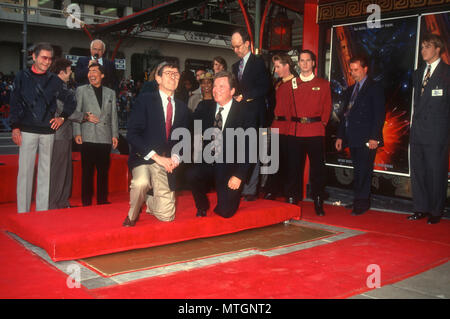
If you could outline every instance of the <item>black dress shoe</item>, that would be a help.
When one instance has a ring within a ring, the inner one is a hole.
[[[429,224],[436,224],[440,222],[441,216],[430,216],[427,222]]]
[[[325,214],[324,210],[323,209],[323,199],[319,196],[314,199],[314,203],[315,211],[317,216],[324,216]]]
[[[254,201],[258,198],[257,197],[256,195],[244,195],[244,200],[250,202],[250,201]]]
[[[123,223],[123,226],[126,227],[131,227],[135,226],[136,221],[131,221],[128,216],[127,216]]]
[[[294,197],[289,197],[286,199],[286,203],[297,205],[298,203],[298,199],[297,199]]]
[[[269,200],[275,200],[276,198],[275,194],[269,192],[268,194],[267,192],[264,196],[264,199]]]
[[[97,205],[107,205],[112,203],[108,201],[103,201],[105,202],[98,202]]]
[[[206,210],[198,209],[196,215],[196,217],[206,217],[206,212],[207,212]]]
[[[428,213],[416,212],[414,214],[407,217],[408,220],[417,220],[422,219],[428,216]]]
[[[368,211],[366,210],[368,209],[364,210],[366,209],[356,208],[356,209],[354,208],[351,213],[352,216],[358,216],[363,214]]]

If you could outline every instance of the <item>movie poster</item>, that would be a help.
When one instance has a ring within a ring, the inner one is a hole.
[[[445,42],[447,50],[441,55],[441,59],[447,64],[450,64],[450,12],[446,12],[442,13],[435,13],[421,16],[420,33],[420,39],[424,33],[431,33],[435,34],[440,35]],[[419,54],[418,63],[419,68],[423,62]],[[449,162],[449,166],[448,177],[450,181],[450,160]]]
[[[344,91],[354,83],[349,71],[349,59],[356,54],[365,54],[369,59],[369,76],[376,81],[380,81],[384,87],[386,102],[386,118],[383,132],[385,145],[377,151],[374,170],[392,174],[409,175],[408,148],[412,101],[412,75],[414,71],[416,58],[417,32],[418,16],[403,18],[382,20],[379,28],[369,28],[366,22],[333,27],[330,79],[332,92],[333,108],[332,118],[327,128],[326,145],[326,165],[348,167],[352,166],[349,149],[345,149],[341,152],[337,152],[335,148],[336,133],[338,125],[344,109],[343,100]]]

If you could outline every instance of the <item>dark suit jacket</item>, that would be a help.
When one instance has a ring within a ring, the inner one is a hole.
[[[105,70],[105,75],[101,84],[112,89],[117,92],[118,88],[118,85],[115,73],[115,63],[103,57],[103,66]],[[87,76],[89,71],[88,68],[89,62],[91,58],[89,57],[80,57],[77,62],[75,69],[75,80],[78,86],[84,85],[89,83]]]
[[[244,102],[249,99],[253,101],[246,103],[255,105],[258,111],[258,127],[267,127],[267,111],[266,98],[270,85],[270,78],[263,59],[252,54],[251,53],[245,66],[241,81],[238,80],[239,65],[240,61],[237,62],[232,65],[232,71],[238,82],[238,86],[235,94],[238,95],[242,94]]]
[[[151,93],[141,93],[137,99],[136,103],[133,107],[128,121],[127,134],[127,140],[130,146],[130,152],[128,162],[130,170],[139,165],[155,163],[152,159],[146,160],[144,158],[151,150],[155,151],[158,155],[170,157],[172,148],[179,141],[175,140],[166,141],[165,120],[161,97],[158,91]],[[191,117],[186,105],[179,100],[175,100],[174,119],[172,126],[172,131],[177,128],[181,127],[189,129]],[[169,180],[169,184],[173,190],[175,182],[173,174],[168,174]]]
[[[379,141],[379,147],[384,146],[383,135],[383,129],[385,118],[385,100],[383,87],[379,83],[367,78],[359,92],[353,106],[347,115],[348,127],[346,127],[346,121],[345,116],[342,116],[338,130],[337,137],[343,139],[343,144],[350,147],[365,147],[365,144],[371,139]],[[346,90],[345,101],[345,112],[347,112],[348,105],[354,88],[354,84]]]
[[[410,142],[420,144],[431,144],[448,145],[449,141],[450,117],[450,66],[445,63],[441,60],[434,71],[427,84],[424,90],[424,94],[420,97],[423,76],[425,69],[425,65],[414,72],[413,76],[414,94],[414,111],[410,135]],[[436,96],[433,96],[433,89],[434,91]]]
[[[236,137],[234,143],[234,159],[232,163],[226,163],[227,155],[226,151],[227,139],[226,129],[232,129],[241,128],[245,131],[249,128],[253,128],[257,130],[257,121],[256,117],[257,111],[255,107],[233,101],[225,123],[222,130],[223,134],[223,157],[224,163],[214,163],[215,166],[221,174],[225,174],[228,180],[229,177],[233,176],[237,177],[243,181],[242,186],[247,179],[255,163],[250,163],[249,158],[249,142],[247,137],[246,139],[244,149],[246,154],[244,163],[238,163],[238,152],[242,151],[239,146]],[[209,128],[214,127],[215,114],[216,110],[216,105],[214,101],[210,103],[200,103],[197,108],[194,114],[194,119],[202,121],[202,128],[203,132]],[[211,143],[211,141],[204,141],[205,144]]]

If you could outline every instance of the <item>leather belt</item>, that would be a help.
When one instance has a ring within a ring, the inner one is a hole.
[[[305,117],[291,117],[291,121],[298,122],[304,124],[312,123],[316,122],[320,122],[321,121],[321,117],[309,117],[311,118]]]
[[[279,121],[286,121],[286,117],[284,116],[276,116],[275,115],[274,120]]]

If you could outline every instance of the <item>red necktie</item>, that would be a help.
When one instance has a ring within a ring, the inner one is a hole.
[[[169,96],[168,99],[167,109],[166,116],[166,139],[169,140],[170,133],[172,125],[173,105],[172,107],[171,99]]]

